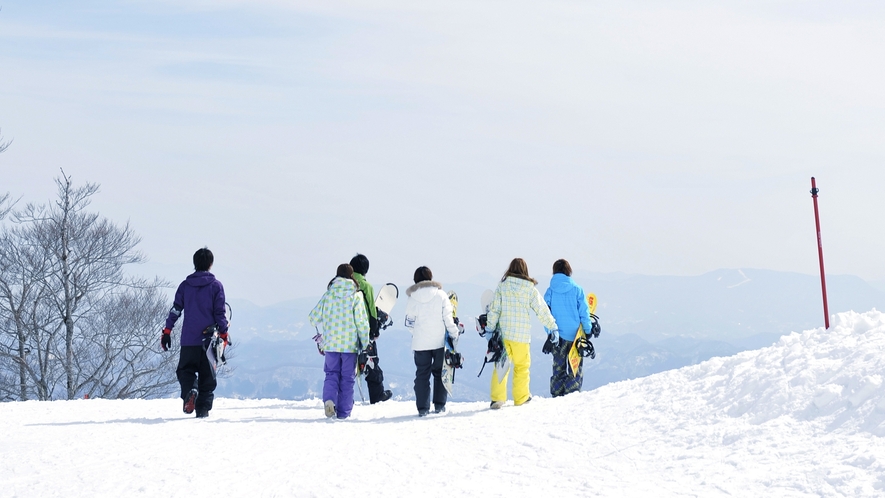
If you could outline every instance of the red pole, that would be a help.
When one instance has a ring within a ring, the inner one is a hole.
[[[818,206],[817,197],[819,190],[816,186],[815,178],[813,176],[811,179],[812,188],[811,192],[814,206],[816,230],[820,267],[821,283],[825,324],[827,330],[829,327],[829,320],[827,296],[822,243]]]

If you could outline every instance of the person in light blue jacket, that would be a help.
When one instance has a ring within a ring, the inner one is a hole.
[[[582,385],[583,377],[583,357],[574,376],[570,371],[568,364],[568,354],[575,340],[579,326],[583,327],[584,332],[588,333],[591,329],[589,310],[584,290],[571,278],[572,270],[567,260],[559,259],[553,265],[553,274],[549,287],[546,292],[544,298],[559,328],[559,342],[553,346],[553,363],[550,390],[552,396],[556,397],[579,391]]]

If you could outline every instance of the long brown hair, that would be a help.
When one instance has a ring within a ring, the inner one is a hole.
[[[327,286],[327,289],[331,288],[331,286],[335,279],[339,277],[349,279],[355,284],[357,289],[359,289],[359,285],[357,281],[353,278],[354,271],[352,266],[348,264],[340,264],[336,270],[336,276],[331,280]]]
[[[503,282],[508,276],[530,281],[534,284],[538,283],[536,280],[529,276],[529,274],[526,262],[521,258],[514,258],[511,262],[507,270],[501,280]]]

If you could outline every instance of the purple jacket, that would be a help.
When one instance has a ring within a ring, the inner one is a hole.
[[[203,332],[209,325],[217,324],[221,332],[227,331],[229,325],[225,313],[225,296],[223,287],[213,274],[207,271],[198,271],[188,276],[179,286],[175,295],[174,302],[166,321],[166,327],[172,329],[184,310],[184,320],[181,333],[181,346],[202,346]]]

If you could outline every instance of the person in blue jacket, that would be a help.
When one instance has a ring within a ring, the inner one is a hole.
[[[217,383],[203,345],[208,335],[203,333],[211,326],[216,326],[220,337],[227,343],[229,326],[225,313],[225,297],[223,285],[210,272],[215,257],[207,247],[197,250],[193,257],[195,272],[188,276],[178,287],[161,336],[161,346],[165,352],[171,347],[171,332],[178,318],[184,313],[184,320],[181,330],[179,363],[176,372],[181,388],[181,395],[184,413],[190,414],[196,410],[196,418],[206,418],[212,407]]]
[[[588,305],[586,299],[584,290],[571,278],[572,270],[568,261],[564,259],[558,259],[553,265],[553,274],[549,287],[545,293],[544,299],[549,308],[559,328],[559,341],[553,348],[553,363],[550,384],[551,395],[555,397],[579,391],[582,385],[583,377],[583,357],[574,377],[570,371],[568,364],[568,354],[575,340],[579,326],[583,326],[583,330],[587,333],[591,330],[591,324]]]

